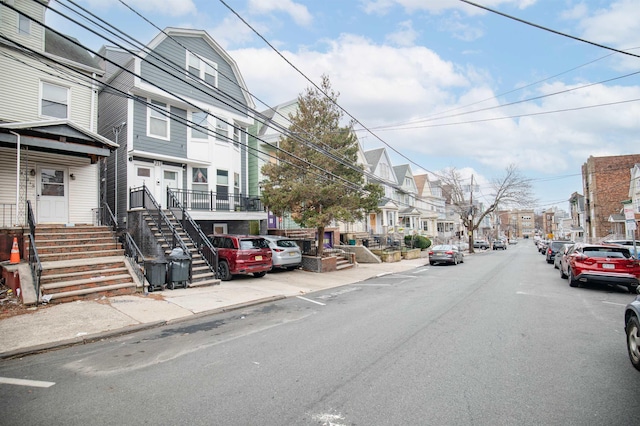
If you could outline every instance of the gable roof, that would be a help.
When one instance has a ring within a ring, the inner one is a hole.
[[[375,170],[375,167],[378,163],[379,162],[382,155],[385,150],[384,148],[379,148],[370,150],[364,152],[365,158],[367,162],[371,167],[371,170]]]
[[[254,109],[255,105],[253,99],[249,94],[249,92],[235,60],[204,30],[171,27],[167,27],[156,36],[146,47],[152,50],[166,39],[173,36],[188,37],[200,37],[226,61],[232,69],[234,76],[238,82],[241,91],[246,103],[249,108]],[[144,49],[139,55],[144,59],[149,53]]]
[[[28,122],[0,122],[0,129],[5,129],[14,131],[22,134],[37,133],[41,135],[47,135],[50,137],[55,137],[62,142],[67,142],[69,139],[89,145],[101,146],[112,150],[117,149],[119,145],[104,137],[96,133],[90,131],[68,120],[61,119],[59,120],[44,120]]]

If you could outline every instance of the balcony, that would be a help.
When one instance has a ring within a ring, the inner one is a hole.
[[[210,191],[199,191],[171,189],[176,197],[185,208],[190,211],[211,212],[265,212],[264,207],[258,197],[249,197],[240,195],[228,194],[220,194]]]

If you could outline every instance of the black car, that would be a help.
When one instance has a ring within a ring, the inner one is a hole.
[[[548,242],[545,252],[546,262],[550,264],[554,264],[555,257],[559,252],[561,253],[563,249],[565,244],[573,244],[573,241],[557,240],[553,240]]]

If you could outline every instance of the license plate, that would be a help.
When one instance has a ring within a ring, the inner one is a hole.
[[[604,263],[606,264],[602,264],[602,268],[605,269],[615,269],[615,265],[614,264],[610,264]]]
[[[255,260],[259,260],[258,261],[262,260],[262,256],[255,256]]]
[[[294,252],[290,252],[289,255],[292,256],[296,256],[296,253]]]

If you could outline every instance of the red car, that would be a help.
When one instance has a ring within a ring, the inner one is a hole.
[[[267,241],[263,238],[257,236],[245,235],[225,235],[215,234],[209,236],[213,246],[217,248],[218,254],[218,275],[221,280],[226,281],[231,280],[233,275],[244,274],[253,274],[254,277],[263,277],[266,273],[272,269],[272,252]]]
[[[628,247],[611,244],[588,244],[576,243],[566,254],[564,260],[561,264],[561,277],[567,278],[571,287],[575,287],[585,283],[600,283],[610,285],[618,285],[627,287],[629,291],[635,293],[639,283],[640,273],[640,262],[632,256]]]

